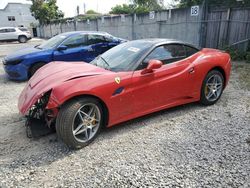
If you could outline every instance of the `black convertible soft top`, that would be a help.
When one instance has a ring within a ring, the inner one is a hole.
[[[153,44],[151,45],[159,46],[157,45],[172,44],[181,44],[189,46],[198,50],[201,50],[201,48],[195,46],[189,43],[182,41],[174,39],[157,38],[156,38],[150,38],[146,39],[140,39],[135,41],[139,41],[146,42]]]

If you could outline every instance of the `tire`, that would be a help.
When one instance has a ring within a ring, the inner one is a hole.
[[[216,70],[211,70],[206,76],[203,82],[201,90],[201,94],[200,103],[204,105],[212,105],[216,103],[220,98],[223,92],[224,86],[224,77],[220,71]]]
[[[47,63],[43,63],[41,62],[39,63],[35,63],[30,69],[29,74],[29,78],[31,78],[36,72],[36,71],[46,64]]]
[[[69,147],[73,149],[79,149],[84,147],[90,144],[96,137],[99,133],[104,124],[104,121],[102,105],[100,103],[97,99],[89,97],[84,97],[86,98],[81,98],[72,100],[68,102],[62,106],[57,117],[56,124],[56,131],[59,138]],[[86,119],[90,116],[85,116],[82,112],[89,114],[94,116],[94,119],[90,120]],[[95,109],[90,113],[92,107]],[[93,120],[96,124],[94,126]],[[76,128],[81,127],[80,130]],[[91,127],[93,128],[88,128]]]
[[[25,36],[19,36],[18,39],[19,43],[26,43],[27,41],[27,37]]]

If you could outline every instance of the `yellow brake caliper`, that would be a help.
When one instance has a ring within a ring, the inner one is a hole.
[[[94,114],[94,120],[92,120],[92,125],[95,125],[96,123],[95,118],[96,120],[96,114]]]

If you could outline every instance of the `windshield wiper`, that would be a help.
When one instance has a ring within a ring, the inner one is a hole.
[[[110,67],[110,66],[106,60],[102,57],[100,55],[100,57],[103,61],[108,67],[109,69]]]
[[[35,48],[39,49],[43,49],[39,46],[41,45],[36,45]]]

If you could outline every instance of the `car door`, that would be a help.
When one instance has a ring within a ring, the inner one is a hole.
[[[151,73],[143,75],[141,74],[142,70],[138,70],[134,72],[132,79],[132,87],[133,89],[132,94],[133,100],[132,105],[133,103],[133,109],[134,113],[138,113],[145,112],[149,111],[158,107],[158,99],[159,87],[157,81],[157,75],[153,73]]]
[[[6,39],[9,40],[17,40],[18,38],[15,28],[7,28],[9,29],[5,29],[7,30],[6,35]]]
[[[5,36],[6,38],[5,32],[6,34],[6,29],[0,29],[0,40],[5,40],[6,39]]]
[[[61,44],[60,44],[58,48],[56,50],[55,48],[53,59],[56,61],[80,61],[91,62],[89,61],[93,60],[93,51],[87,44],[86,34],[79,34],[79,35],[75,35],[68,38]],[[60,51],[60,46],[62,47],[62,46],[66,48]]]
[[[159,108],[162,106],[172,105],[171,104],[190,97],[190,90],[192,90],[192,82],[194,78],[191,71],[192,69],[189,59],[186,59],[186,54],[183,45],[175,44],[169,45],[164,45],[156,47],[144,60],[140,66],[139,70],[145,68],[149,60],[154,59],[160,60],[163,62],[163,66],[151,73],[140,75],[141,70],[134,73],[133,77],[134,83],[137,88],[134,94],[135,104],[135,110],[143,109],[145,111]]]
[[[15,29],[13,28],[4,28],[6,29],[1,29],[0,32],[0,40],[13,40],[18,38],[16,37],[15,36]]]
[[[16,32],[15,28],[5,28],[2,32],[2,38],[1,36],[2,39],[0,40],[16,40],[17,38]]]

